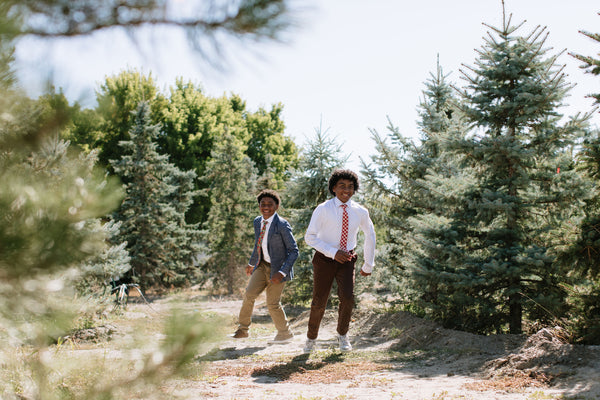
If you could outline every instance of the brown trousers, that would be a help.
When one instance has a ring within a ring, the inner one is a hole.
[[[355,277],[354,273],[356,257],[350,261],[343,264],[336,261],[326,256],[319,252],[316,252],[312,260],[314,281],[313,286],[313,294],[309,319],[307,337],[315,340],[318,336],[319,329],[325,310],[334,279],[336,280],[338,287],[338,294],[339,302],[337,332],[341,335],[347,334],[351,318],[352,311],[354,304],[354,289]]]

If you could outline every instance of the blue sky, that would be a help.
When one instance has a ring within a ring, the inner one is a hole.
[[[300,146],[313,136],[319,124],[343,146],[344,152],[351,155],[348,167],[359,169],[359,156],[367,160],[374,150],[370,128],[385,134],[388,117],[405,136],[418,138],[417,109],[424,83],[435,69],[437,56],[451,82],[462,85],[460,70],[462,64],[472,65],[488,29],[483,23],[500,27],[502,22],[501,0],[422,0],[413,2],[396,0],[306,0],[299,28],[289,34],[289,42],[284,44],[244,44],[226,43],[227,71],[215,70],[188,49],[184,35],[169,31],[143,30],[134,43],[122,32],[101,32],[85,38],[56,41],[25,40],[16,48],[22,83],[32,95],[39,94],[46,78],[50,77],[56,87],[62,87],[70,100],[93,106],[95,99],[94,92],[106,77],[128,68],[136,68],[145,73],[151,72],[164,92],[179,77],[200,84],[208,95],[238,94],[246,101],[250,110],[282,102],[287,132]],[[549,54],[555,54],[565,49],[569,52],[598,56],[600,45],[581,35],[578,30],[600,32],[600,5],[597,0],[506,0],[506,9],[516,23],[527,20],[519,32],[526,34],[538,25],[547,26]],[[591,110],[593,102],[584,95],[600,92],[600,78],[584,74],[578,67],[580,63],[565,53],[558,60],[558,64],[565,64],[569,82],[577,84],[566,101],[565,115]],[[597,112],[592,122],[598,124]]]

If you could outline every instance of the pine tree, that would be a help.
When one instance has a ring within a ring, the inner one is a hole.
[[[191,190],[195,176],[194,172],[183,172],[167,161],[169,156],[158,154],[156,140],[161,131],[159,125],[150,125],[150,106],[145,102],[140,102],[134,116],[135,122],[130,132],[130,140],[119,142],[123,148],[124,154],[120,160],[110,160],[116,172],[126,180],[125,186],[126,196],[115,219],[122,222],[122,239],[127,241],[131,257],[132,277],[146,287],[153,285],[165,287],[184,285],[191,270],[194,257],[198,250],[198,233],[195,225],[185,224],[185,213],[195,193]]]
[[[92,155],[78,157],[68,153],[69,143],[58,139],[55,131],[37,132],[39,128],[52,125],[48,115],[41,113],[34,103],[14,96],[13,109],[4,109],[6,120],[0,125],[0,235],[0,273],[2,280],[0,287],[0,325],[5,328],[0,331],[0,339],[7,345],[0,356],[7,361],[14,347],[27,343],[39,350],[47,345],[49,339],[65,333],[72,325],[73,285],[80,276],[79,266],[100,254],[106,247],[106,233],[88,228],[88,222],[109,212],[117,205],[121,192],[114,182],[105,180],[101,172],[94,167],[95,159]],[[37,357],[32,357],[19,369],[31,373],[28,378],[41,378],[34,371],[44,373],[44,366]]]
[[[511,333],[521,333],[524,319],[544,322],[564,313],[564,292],[559,285],[563,278],[555,260],[553,233],[582,206],[582,201],[586,196],[586,187],[575,172],[571,150],[582,131],[582,121],[574,118],[561,126],[558,109],[569,88],[561,67],[556,65],[556,56],[546,57],[545,40],[547,36],[543,29],[535,28],[527,37],[514,34],[523,24],[512,26],[510,18],[505,17],[501,28],[490,27],[490,32],[470,73],[462,72],[467,85],[463,93],[462,110],[475,129],[469,137],[452,145],[464,158],[477,181],[470,183],[457,203],[463,205],[465,211],[456,218],[465,228],[459,247],[466,257],[448,261],[456,272],[447,284],[476,302],[465,316],[473,329],[478,331],[503,330],[507,325]]]
[[[313,212],[316,206],[331,197],[328,188],[328,181],[333,170],[343,167],[348,158],[342,151],[341,146],[320,127],[315,130],[315,137],[307,143],[305,149],[301,152],[299,168],[294,173],[283,195],[283,204],[290,215],[289,219],[292,225],[299,249],[299,256],[294,265],[295,278],[288,284],[283,294],[285,301],[301,304],[310,300],[312,296],[312,261],[313,249],[304,243],[304,235],[309,224]]]
[[[257,212],[256,191],[256,171],[252,162],[245,154],[245,145],[235,136],[225,129],[220,141],[214,146],[204,179],[208,182],[211,201],[211,207],[205,227],[205,242],[209,252],[205,267],[203,269],[203,281],[212,282],[214,289],[225,288],[229,294],[240,288],[246,266],[253,246],[253,231],[252,221]]]

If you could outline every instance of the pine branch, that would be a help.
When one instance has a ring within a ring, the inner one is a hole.
[[[70,4],[62,11],[68,13],[63,17],[67,23],[62,27],[58,24],[24,28],[20,33],[26,35],[49,38],[84,36],[97,31],[115,27],[132,28],[148,25],[182,28],[193,31],[213,32],[222,29],[237,35],[251,34],[258,37],[263,36],[273,38],[278,29],[284,28],[291,23],[281,19],[289,14],[287,4],[282,0],[254,0],[244,2],[238,6],[234,13],[227,13],[232,7],[214,10],[212,18],[198,18],[186,20],[178,20],[170,16],[158,5],[137,4],[131,1],[124,0],[104,9],[100,3],[80,4]],[[27,2],[25,6],[25,12],[29,11],[35,16],[45,16],[52,19],[55,12],[54,8],[60,4],[51,4],[46,7],[36,7],[37,2]],[[77,19],[80,14],[87,16],[82,20]],[[143,15],[130,18],[123,17],[137,14]],[[54,31],[48,28],[53,25]],[[152,14],[163,14],[157,16]]]

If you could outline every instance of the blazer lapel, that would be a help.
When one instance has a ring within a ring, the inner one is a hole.
[[[269,241],[273,235],[277,233],[278,233],[279,223],[279,219],[277,214],[275,214],[272,221],[271,226],[269,229],[268,235]]]
[[[262,226],[262,218],[257,218],[254,223],[255,233],[255,248],[257,244],[260,234],[260,233]]]

